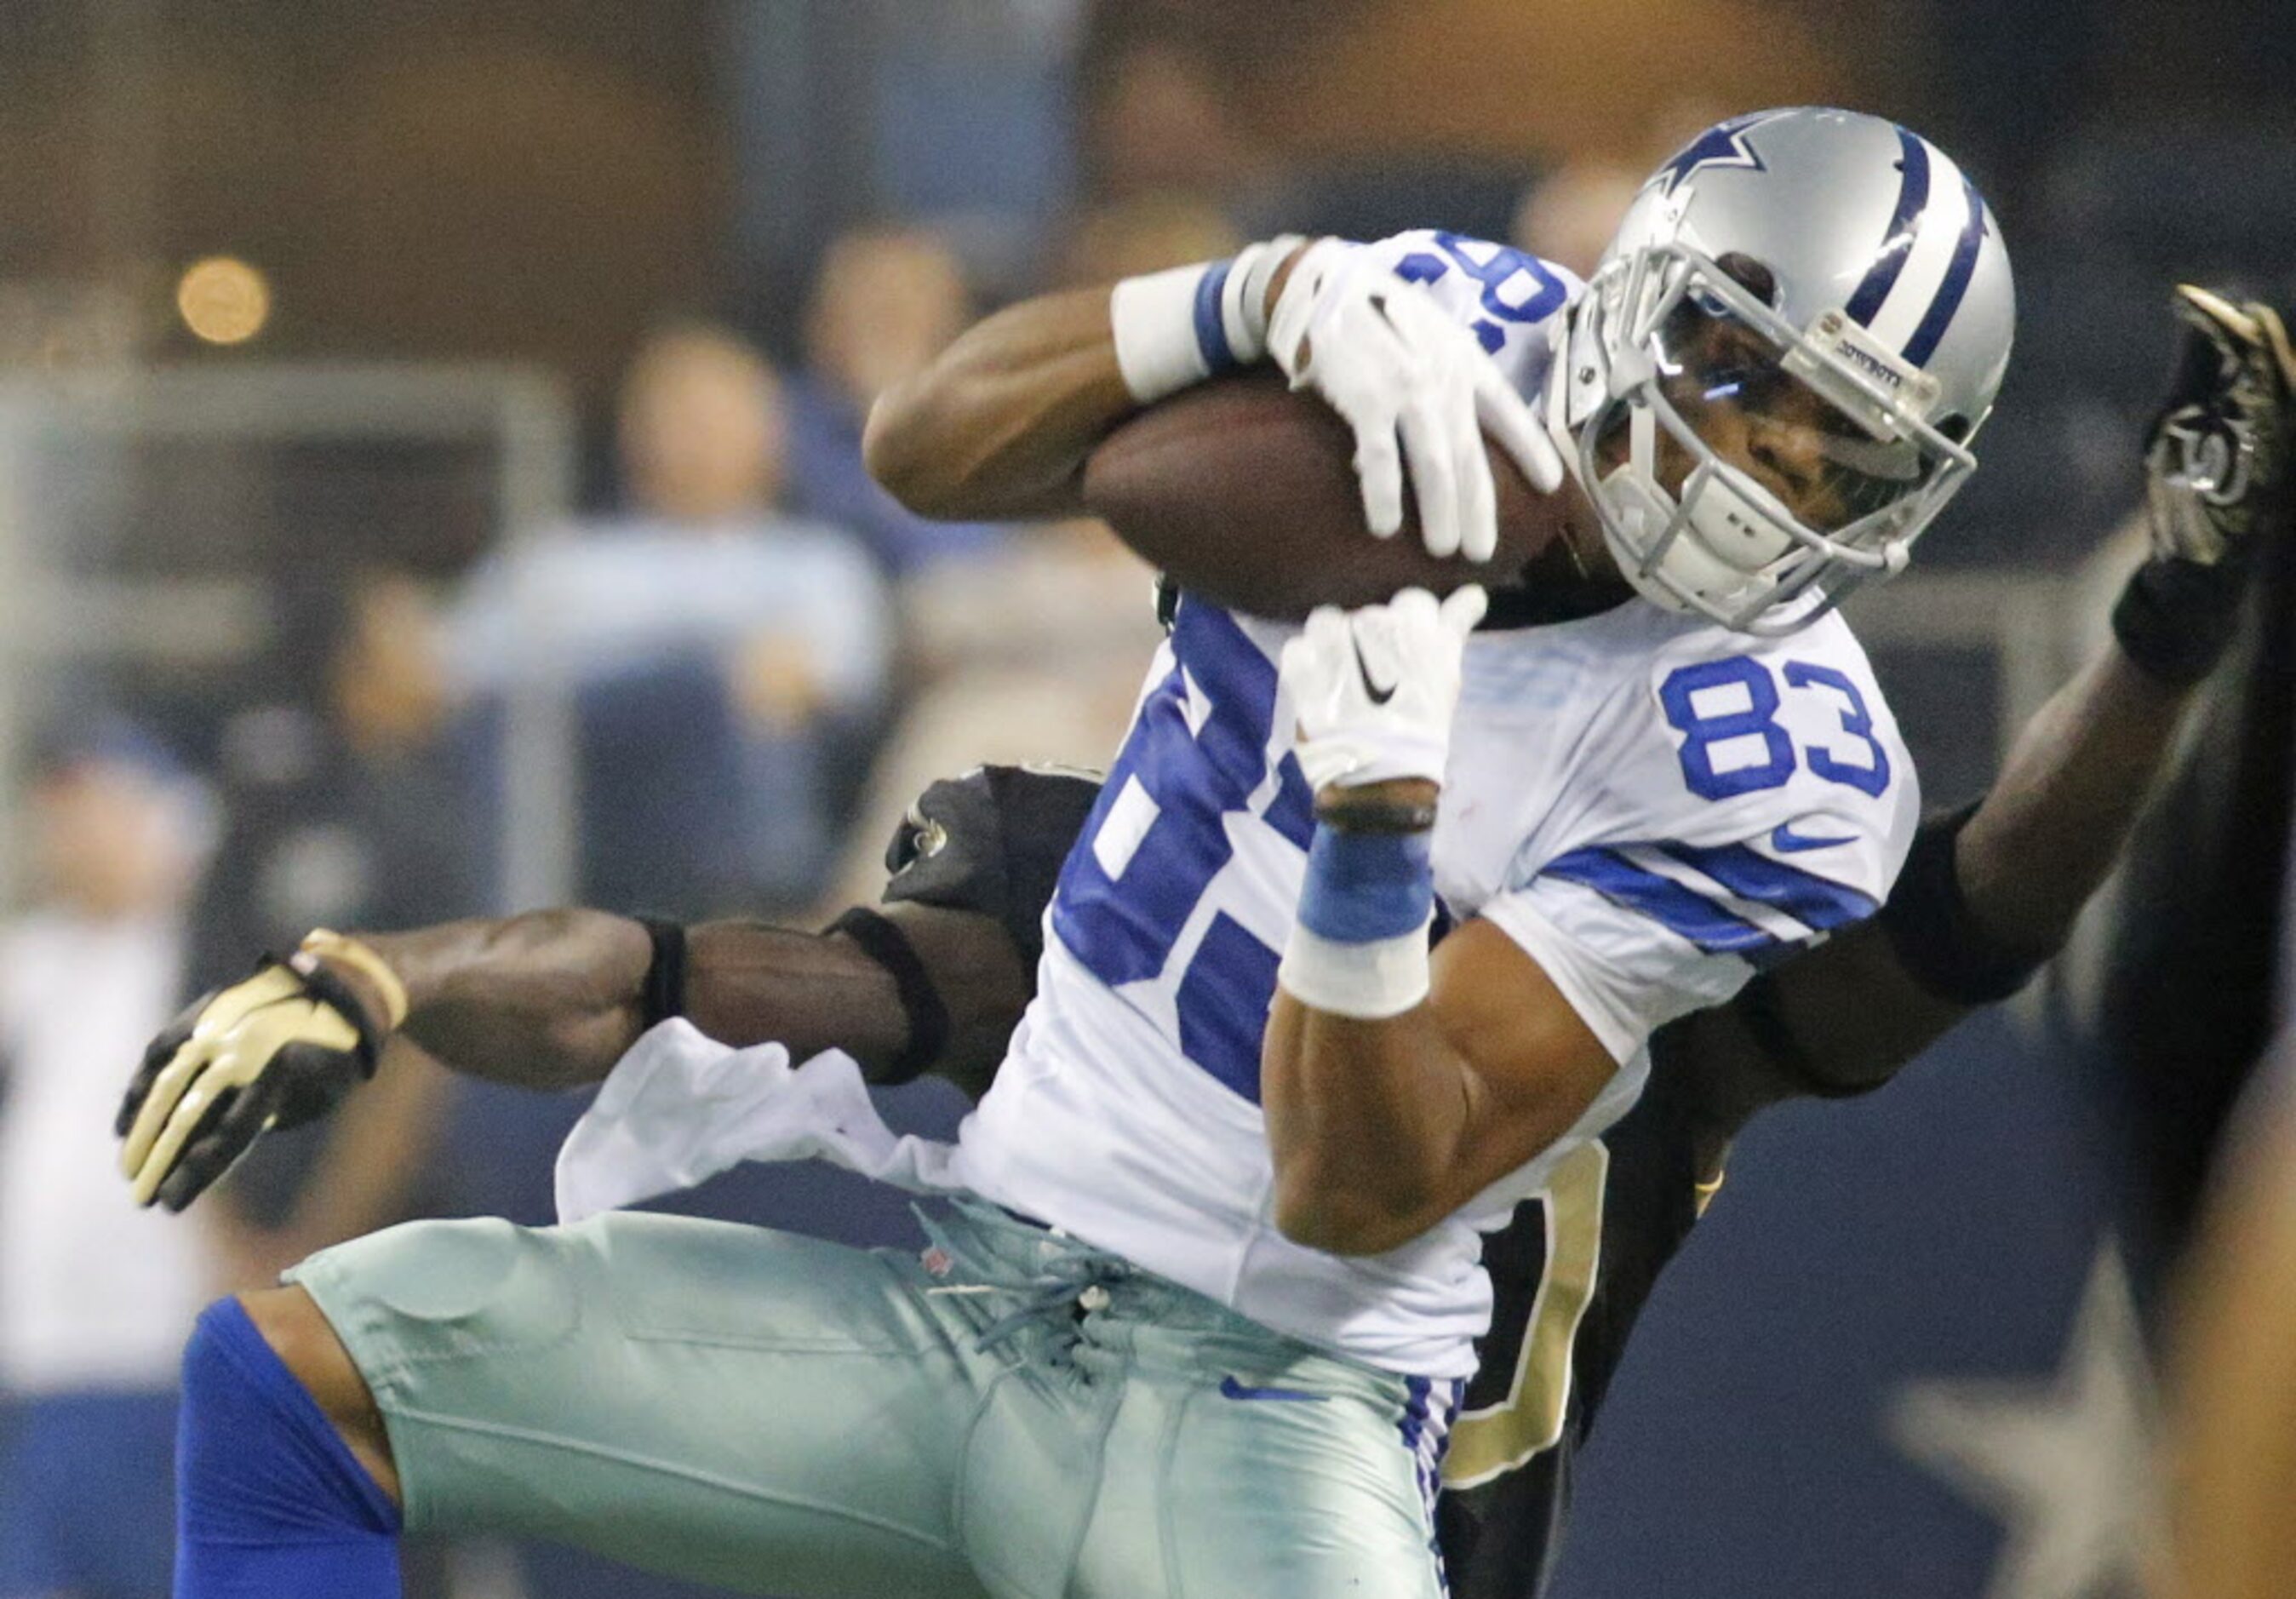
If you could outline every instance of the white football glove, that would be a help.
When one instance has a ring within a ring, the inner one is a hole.
[[[1329,606],[1316,609],[1281,652],[1280,678],[1299,723],[1296,752],[1311,789],[1319,793],[1327,784],[1355,786],[1398,779],[1443,780],[1453,716],[1460,693],[1464,641],[1488,606],[1485,590],[1471,584],[1439,603],[1425,589],[1408,588],[1389,603],[1346,611]]]
[[[1471,331],[1446,311],[1427,291],[1380,267],[1361,248],[1327,238],[1300,256],[1274,308],[1268,332],[1268,353],[1297,389],[1310,389],[1348,422],[1356,439],[1355,463],[1370,531],[1385,538],[1403,525],[1403,467],[1409,465],[1425,548],[1432,554],[1488,561],[1496,550],[1496,496],[1483,439],[1486,430],[1539,493],[1553,493],[1562,479],[1561,457],[1526,404]]]

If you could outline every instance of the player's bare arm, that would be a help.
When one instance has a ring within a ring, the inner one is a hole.
[[[853,1056],[873,1081],[894,1082],[936,1071],[977,1096],[984,1091],[1028,998],[1054,879],[1098,787],[1085,775],[987,767],[928,785],[890,841],[884,908],[850,910],[824,935],[731,920],[678,929],[592,910],[558,910],[357,939],[316,933],[291,963],[267,963],[245,982],[193,1003],[150,1048],[121,1108],[123,1163],[140,1196],[180,1210],[267,1128],[321,1116],[367,1078],[383,1039],[414,1039],[460,1072],[534,1088],[571,1088],[600,1081],[652,1021],[682,1014],[711,1037],[737,1046],[774,1039],[804,1054],[834,1046]]]
[[[366,938],[364,941],[400,977],[409,998],[402,1029],[455,1070],[521,1086],[566,1089],[600,1081],[660,1010],[675,1010],[711,1037],[739,1046],[773,1039],[801,1056],[835,1046],[881,1074],[908,1050],[911,1029],[895,977],[851,935],[817,935],[749,921],[713,921],[682,930],[680,994],[649,1001],[649,986],[659,981],[657,937],[644,923],[599,911],[562,910]],[[925,906],[898,906],[889,913],[911,948],[947,976],[948,993],[968,1010],[948,1030],[947,1062],[954,1068],[974,1053],[985,1025],[996,1048],[1018,1012],[1018,960],[1000,940],[976,939],[964,914]],[[360,975],[346,967],[341,974],[356,987]]]
[[[1108,289],[1101,286],[1028,299],[991,316],[961,336],[929,368],[883,394],[872,409],[865,437],[865,458],[872,474],[906,504],[921,514],[948,519],[1056,517],[1081,512],[1083,467],[1092,449],[1111,429],[1138,408],[1119,369],[1110,323]]]
[[[1276,1220],[1289,1237],[1336,1253],[1376,1254],[1406,1243],[1555,1142],[1576,1122],[1616,1070],[1616,1062],[1536,962],[1489,922],[1470,920],[1442,941],[1431,956],[1428,999],[1392,1018],[1365,1020],[1319,1010],[1279,988],[1264,1047],[1262,1088],[1277,1175]]]
[[[528,1088],[564,1089],[599,1082],[652,1022],[680,1013],[712,1037],[738,1046],[774,1039],[803,1054],[839,1046],[878,1077],[938,1069],[962,1081],[984,1081],[1029,996],[1023,960],[992,920],[931,905],[900,905],[824,936],[742,921],[664,929],[596,910],[555,910],[364,938],[317,933],[287,962],[267,963],[246,981],[197,1001],[152,1045],[119,1111],[122,1163],[139,1201],[182,1210],[267,1130],[316,1119],[372,1076],[384,1040],[401,1031],[452,1070]],[[935,974],[931,1039],[920,1047],[917,1011],[902,981],[905,964]]]
[[[1266,360],[1328,405],[1353,430],[1364,515],[1372,532],[1388,537],[1404,526],[1406,464],[1423,537],[1431,554],[1488,560],[1496,545],[1496,494],[1484,440],[1486,431],[1542,493],[1561,482],[1561,461],[1524,404],[1467,331],[1409,283],[1368,264],[1354,246],[1286,236],[1250,246],[1234,258],[1027,300],[979,324],[924,372],[881,398],[870,416],[864,448],[872,474],[914,510],[939,517],[1043,517],[1082,512],[1085,467],[1095,447],[1127,417],[1210,376]]]
[[[2181,719],[2227,642],[2271,502],[2284,495],[2296,365],[2276,314],[2259,305],[2238,306],[2204,291],[2183,290],[2175,304],[2188,333],[2175,383],[2147,441],[2148,515],[2154,554],[2132,577],[2115,611],[2112,643],[2051,698],[2018,737],[1998,780],[1974,809],[1931,818],[1882,916],[1755,981],[1732,1005],[1685,1019],[1669,1030],[1672,1055],[1707,1081],[1718,1147],[1755,1108],[1800,1093],[1851,1093],[1878,1086],[1980,1003],[2004,996],[2062,947],[2079,912],[2110,873],[2169,756]]]
[[[1496,928],[1472,921],[1446,939],[1431,963],[1425,937],[1433,898],[1428,854],[1466,635],[1483,613],[1482,592],[1469,587],[1438,603],[1422,590],[1350,614],[1322,610],[1285,649],[1282,671],[1300,718],[1300,762],[1317,796],[1317,822],[1298,923],[1287,946],[1262,1049],[1260,1089],[1275,1170],[1276,1225],[1292,1240],[1338,1254],[1382,1253],[1413,1239],[1567,1131],[1613,1071],[1612,1057],[1533,961]]]

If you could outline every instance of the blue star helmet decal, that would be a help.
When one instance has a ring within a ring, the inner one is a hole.
[[[1735,118],[1707,129],[1652,175],[1652,182],[1664,181],[1664,193],[1670,198],[1682,182],[1706,167],[1767,170],[1759,154],[1744,141],[1746,133],[1782,112],[1760,111]]]

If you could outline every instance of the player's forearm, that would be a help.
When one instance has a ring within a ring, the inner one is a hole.
[[[1384,1252],[1423,1234],[1455,1208],[1447,1177],[1456,1171],[1471,1111],[1472,1087],[1464,1062],[1445,1040],[1428,1004],[1383,1021],[1363,1021],[1317,1011],[1278,988],[1263,1041],[1261,1095],[1275,1179],[1275,1218],[1279,1230],[1294,1242],[1343,1256]]]
[[[1114,426],[1138,408],[1119,366],[1110,317],[1110,291],[1105,286],[1046,295],[1010,308],[969,330],[925,370],[881,396],[871,414],[865,437],[865,456],[871,473],[911,510],[930,517],[973,520],[1070,514],[1080,510],[1082,471],[1092,449]]]
[[[900,978],[853,939],[841,934],[813,935],[749,922],[705,923],[689,931],[686,1015],[704,1034],[737,1047],[769,1040],[784,1044],[798,1059],[833,1047],[853,1056],[871,1081],[899,1081],[925,1071],[945,1077],[976,1097],[985,1092],[1031,994],[1029,970],[1003,927],[992,916],[924,904],[895,904],[882,907],[882,917],[898,930],[914,964],[915,983],[932,996],[925,1015],[913,1008],[922,995],[904,995]],[[919,1026],[931,1027],[933,1037],[919,1037]]]
[[[2178,718],[2193,691],[2163,685],[2135,666],[2116,644],[2058,692],[2019,737],[2001,776],[1958,839],[1955,868],[1970,914],[1995,941],[2005,948],[2046,954],[2061,947],[2080,909],[2108,874],[2172,748]]]
[[[1293,1240],[1341,1255],[1381,1253],[1413,1240],[1564,1136],[1615,1074],[1616,1061],[1535,961],[1489,922],[1472,918],[1447,936],[1432,960],[1428,999],[1381,1020],[1355,1019],[1316,1007],[1279,986],[1262,1046],[1261,1098],[1275,1173],[1277,1226]]]
[[[890,907],[947,1020],[929,1058],[911,1061],[912,1018],[896,976],[853,939],[734,920],[697,924],[686,930],[683,1014],[706,1035],[737,1047],[774,1040],[800,1058],[835,1046],[852,1055],[873,1078],[896,1064],[941,1072],[976,1093],[984,1086],[1028,997],[1026,969],[992,918],[922,905]],[[555,910],[365,939],[406,984],[409,1009],[401,1030],[445,1064],[465,1074],[534,1088],[569,1088],[601,1081],[643,1031],[652,942],[642,923],[599,911]]]
[[[1268,319],[1307,245],[1289,236],[1249,247],[1232,260],[1040,297],[1011,308],[969,330],[922,373],[881,396],[869,418],[863,449],[871,473],[914,512],[931,517],[975,520],[1071,515],[1083,512],[1082,475],[1092,451],[1113,428],[1152,401],[1223,369],[1262,358]]]
[[[537,911],[500,920],[466,920],[406,932],[361,936],[406,987],[408,1010],[400,1029],[439,1062],[466,1075],[538,1089],[572,1088],[601,1081],[641,1031],[643,990],[652,947],[644,926],[627,918],[584,908]],[[357,986],[357,973],[342,973]]]

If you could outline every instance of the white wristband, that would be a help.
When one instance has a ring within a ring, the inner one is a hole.
[[[1144,406],[1207,378],[1215,368],[1200,334],[1198,305],[1210,274],[1225,263],[1194,265],[1119,281],[1111,294],[1110,315],[1118,362],[1129,392]],[[1210,314],[1218,321],[1217,303]]]
[[[1267,356],[1268,326],[1267,290],[1276,272],[1306,240],[1300,234],[1284,234],[1247,246],[1234,258],[1223,290],[1222,307],[1224,327],[1234,358],[1240,365],[1259,361]]]
[[[1119,367],[1133,398],[1146,406],[1219,372],[1262,359],[1267,350],[1266,293],[1271,276],[1300,240],[1286,235],[1245,247],[1234,259],[1197,264],[1119,281],[1111,291],[1110,316]]]
[[[1325,939],[1295,923],[1279,965],[1278,980],[1296,999],[1316,1010],[1360,1020],[1382,1020],[1409,1010],[1426,999],[1431,987],[1427,925],[1395,937],[1365,942],[1344,942]]]

